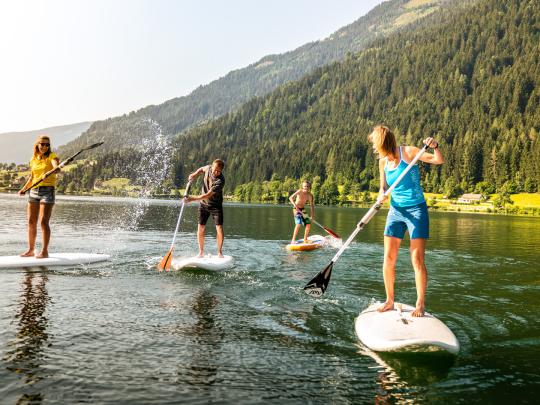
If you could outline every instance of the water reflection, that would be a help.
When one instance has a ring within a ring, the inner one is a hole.
[[[358,353],[371,357],[378,365],[380,369],[377,375],[376,383],[378,387],[374,402],[378,404],[414,403],[418,395],[418,387],[425,387],[443,380],[447,378],[450,370],[453,366],[456,360],[455,356],[443,353],[376,353],[360,345]]]
[[[191,348],[191,357],[189,361],[189,365],[181,364],[180,373],[187,373],[181,381],[191,385],[208,386],[212,385],[216,382],[216,378],[218,371],[218,367],[217,363],[219,356],[223,334],[216,322],[215,310],[218,303],[218,298],[208,290],[204,289],[197,292],[192,305],[192,310],[196,320],[195,324],[187,332],[192,339]]]
[[[7,369],[19,375],[23,384],[23,394],[16,403],[39,403],[43,401],[44,397],[37,387],[37,383],[45,378],[42,366],[46,364],[44,353],[51,335],[47,332],[48,320],[46,313],[47,305],[51,301],[46,286],[48,278],[43,268],[40,272],[26,270],[21,286],[21,296],[20,305],[15,317],[18,327],[16,338],[8,344],[8,349],[4,359],[8,365]]]

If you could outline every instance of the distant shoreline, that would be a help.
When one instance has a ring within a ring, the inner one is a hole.
[[[491,208],[486,204],[482,205],[476,204],[466,204],[462,203],[458,204],[436,205],[427,203],[429,211],[434,212],[464,213],[469,214],[514,216],[525,217],[540,217],[540,207],[533,206],[519,207],[511,206],[506,209],[499,209]],[[165,201],[180,200],[180,197],[175,197],[163,195],[156,195],[147,197],[137,196],[125,196],[96,193],[73,194],[57,193],[57,198],[62,199],[75,199],[79,198],[84,199],[103,199],[121,201],[153,200],[158,201]],[[289,206],[285,203],[261,202],[244,202],[236,200],[230,197],[225,197],[225,204],[256,205]],[[341,205],[329,205],[317,204],[316,206],[322,207],[339,208],[350,208],[369,209],[373,203],[350,203]],[[0,195],[11,196],[14,198],[18,197],[17,193],[3,190],[0,190]],[[382,208],[387,210],[389,206],[387,202]],[[21,201],[27,197],[20,197]],[[520,212],[515,212],[517,208]]]

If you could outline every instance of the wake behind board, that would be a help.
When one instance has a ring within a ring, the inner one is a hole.
[[[35,257],[7,256],[0,256],[0,268],[12,268],[31,267],[54,266],[66,266],[82,264],[87,264],[105,261],[111,257],[105,254],[81,253],[53,253],[47,258],[43,258],[39,259]]]
[[[286,249],[290,251],[309,251],[317,249],[323,247],[325,242],[325,237],[318,235],[313,235],[308,237],[308,242],[306,242],[302,239],[298,239],[294,244],[290,244],[286,245]]]
[[[215,255],[208,255],[201,258],[195,256],[193,257],[186,257],[177,259],[173,259],[171,265],[172,269],[177,270],[181,270],[185,268],[197,268],[207,270],[223,270],[231,268],[234,266],[234,259],[232,256],[224,255],[223,259]]]
[[[376,311],[383,303],[374,303],[358,315],[355,321],[355,329],[357,337],[365,346],[374,351],[385,352],[448,352],[452,354],[457,354],[459,350],[459,342],[453,333],[443,322],[426,312],[423,317],[413,317],[412,313],[415,308],[409,305],[403,304],[401,312],[397,309],[399,304],[395,303],[394,310],[383,312]]]

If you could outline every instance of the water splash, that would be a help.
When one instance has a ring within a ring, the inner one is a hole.
[[[326,236],[325,239],[324,244],[332,248],[339,249],[343,246],[343,242],[341,238],[339,238],[339,239],[332,236]]]
[[[140,147],[142,152],[141,158],[136,165],[135,170],[138,174],[134,182],[135,185],[139,186],[134,206],[130,207],[121,218],[121,224],[120,228],[132,231],[137,229],[141,220],[149,207],[151,197],[158,194],[168,174],[171,162],[172,148],[170,137],[163,133],[161,125],[151,118],[146,118],[141,121],[141,125],[148,127],[148,136],[142,139]]]

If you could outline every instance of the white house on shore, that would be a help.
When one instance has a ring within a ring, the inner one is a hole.
[[[467,193],[458,198],[457,203],[461,203],[468,204],[480,202],[482,198],[482,194]]]

